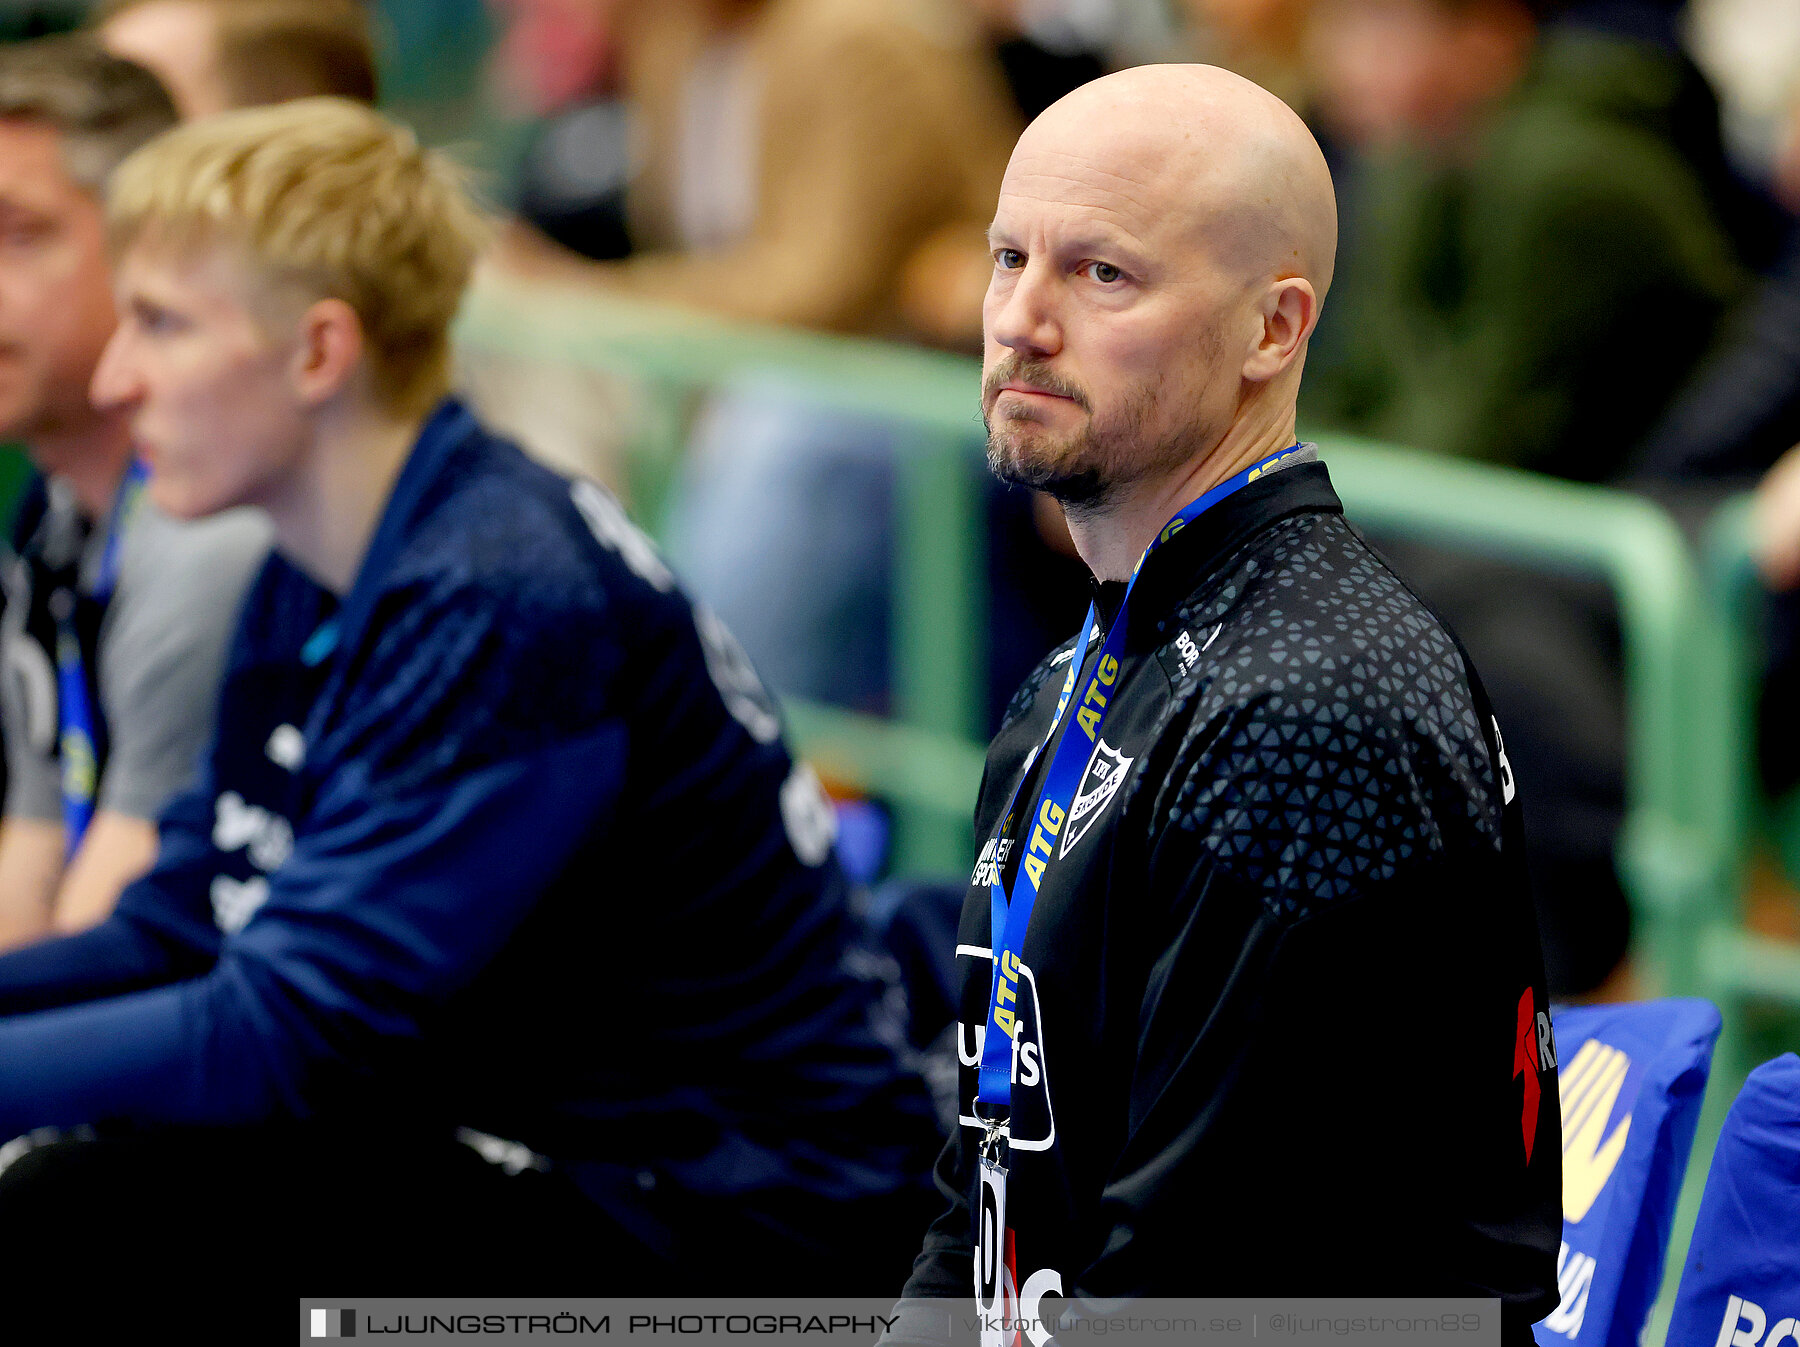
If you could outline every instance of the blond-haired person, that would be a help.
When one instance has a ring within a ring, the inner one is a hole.
[[[93,380],[96,402],[129,414],[157,503],[182,518],[253,504],[271,517],[276,551],[247,598],[202,779],[163,816],[161,861],[97,930],[0,960],[0,1135],[94,1123],[100,1136],[36,1149],[0,1176],[0,1229],[33,1231],[24,1266],[125,1210],[157,1213],[159,1250],[135,1251],[129,1270],[152,1281],[191,1272],[202,1240],[207,1286],[257,1290],[286,1321],[302,1288],[355,1285],[456,1292],[869,1289],[905,1270],[904,1220],[921,1202],[930,1121],[924,1094],[868,1027],[874,991],[844,971],[849,914],[816,781],[786,755],[774,709],[722,629],[695,610],[610,495],[532,464],[446,397],[446,332],[484,230],[451,168],[366,107],[311,100],[194,122],[153,143],[119,170],[110,204],[122,320]],[[854,1249],[830,1238],[834,1215],[869,1233]],[[453,1139],[471,1127],[503,1168]]]

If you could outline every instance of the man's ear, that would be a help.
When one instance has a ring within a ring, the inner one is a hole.
[[[1311,282],[1301,277],[1289,277],[1272,282],[1258,305],[1261,333],[1243,368],[1243,378],[1253,382],[1266,382],[1288,368],[1298,356],[1316,324],[1320,307],[1317,294]]]
[[[309,304],[298,320],[298,345],[291,368],[296,389],[304,402],[316,406],[330,400],[351,382],[363,361],[365,338],[360,318],[349,304],[338,298],[324,298]]]

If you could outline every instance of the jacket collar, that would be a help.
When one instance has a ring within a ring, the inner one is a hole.
[[[1126,633],[1134,645],[1139,634],[1155,630],[1154,622],[1171,614],[1244,542],[1288,516],[1306,512],[1343,513],[1324,462],[1314,461],[1294,465],[1261,477],[1211,507],[1159,548],[1147,559],[1131,597],[1133,632]],[[1126,593],[1123,581],[1103,584],[1089,577],[1089,589],[1104,629]]]
[[[452,454],[480,429],[472,414],[453,397],[440,403],[426,421],[391,491],[351,589],[345,597],[338,622],[337,646],[344,650],[355,649],[391,571],[413,532],[431,487],[440,479]]]

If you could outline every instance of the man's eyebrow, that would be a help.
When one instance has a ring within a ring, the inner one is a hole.
[[[1088,254],[1137,257],[1141,254],[1141,250],[1121,236],[1109,234],[1084,234],[1071,237],[1064,246],[1070,251]]]
[[[1102,258],[1116,258],[1136,266],[1146,265],[1147,255],[1144,249],[1120,236],[1097,234],[1081,234],[1057,241],[1056,250],[1066,255],[1092,256]],[[1015,240],[1010,230],[997,221],[988,227],[986,235],[990,248],[1013,244]]]
[[[1110,232],[1096,232],[1072,235],[1058,244],[1058,251],[1068,259],[1094,260],[1114,264],[1131,274],[1141,276],[1155,266],[1156,260],[1154,253],[1124,235]]]

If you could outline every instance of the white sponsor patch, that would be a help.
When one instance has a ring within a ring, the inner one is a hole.
[[[521,1143],[498,1137],[469,1128],[457,1128],[455,1135],[458,1141],[476,1151],[485,1161],[502,1169],[509,1175],[515,1176],[526,1170],[548,1171],[550,1166],[548,1161]]]
[[[225,934],[233,934],[242,929],[269,897],[269,881],[260,875],[241,882],[225,875],[218,875],[212,882],[209,894],[216,926]]]
[[[707,669],[729,712],[758,743],[771,743],[780,737],[780,720],[773,700],[762,683],[747,654],[722,620],[704,605],[696,604],[693,614]]]
[[[293,850],[293,835],[291,826],[287,819],[259,806],[248,804],[236,791],[226,791],[217,798],[212,839],[215,847],[226,853],[247,848],[250,861],[260,870],[267,872],[277,869],[286,862]]]
[[[305,741],[300,731],[291,724],[281,724],[272,731],[265,748],[266,754],[271,761],[289,771],[297,771],[303,764],[305,756]]]
[[[995,839],[991,837],[984,846],[971,875],[970,885],[988,889],[1000,880],[1014,844],[1014,838]]]
[[[1186,677],[1198,663],[1200,656],[1200,649],[1188,631],[1184,630],[1177,634],[1176,645],[1179,662],[1179,676]]]
[[[1021,961],[1018,1031],[1011,1045],[1011,1074],[1014,1102],[1012,1129],[1009,1144],[1013,1151],[1047,1151],[1056,1140],[1054,1110],[1051,1102],[1041,1004],[1033,970]],[[956,1026],[958,1057],[963,1066],[979,1068],[987,1031],[986,1025],[960,1023]],[[955,951],[957,958],[978,958],[991,968],[995,960],[989,948],[959,944]],[[958,1115],[961,1126],[979,1129],[984,1125],[973,1114],[973,1098],[964,1098]],[[1043,1117],[1026,1121],[1019,1106],[1024,1099],[1042,1095]]]
[[[837,831],[836,814],[812,768],[804,763],[797,763],[780,790],[780,810],[790,843],[797,857],[807,866],[819,866],[829,856]]]
[[[1722,1322],[1714,1347],[1789,1347],[1800,1342],[1800,1317],[1789,1315],[1777,1318],[1780,1310],[1771,1311],[1748,1299],[1729,1293]]]
[[[1511,803],[1516,796],[1516,786],[1510,762],[1507,755],[1497,718],[1490,717],[1498,753],[1498,768],[1503,794],[1503,805]]]

